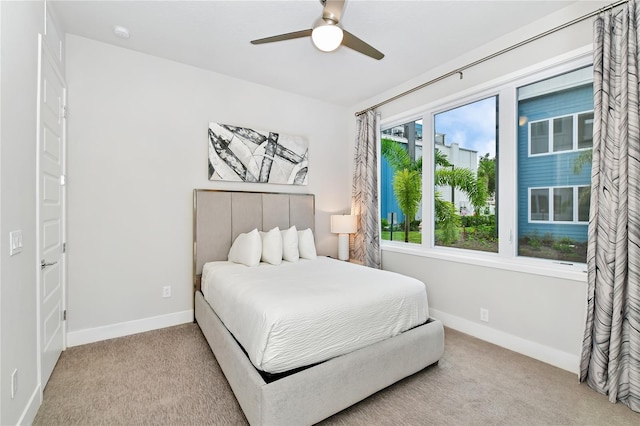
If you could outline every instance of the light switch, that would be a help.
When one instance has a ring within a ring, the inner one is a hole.
[[[10,232],[10,256],[12,256],[21,252],[22,250],[23,243],[22,242],[22,232],[21,230],[18,230]]]

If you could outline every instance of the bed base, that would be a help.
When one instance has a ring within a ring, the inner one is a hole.
[[[362,400],[380,390],[437,362],[444,353],[444,331],[441,321],[435,320],[394,337],[333,359],[270,383],[266,383],[251,363],[246,355],[203,297],[202,293],[197,292],[195,298],[195,317],[234,393],[250,425],[303,425],[316,423]]]

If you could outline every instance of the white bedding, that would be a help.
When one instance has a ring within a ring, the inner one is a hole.
[[[277,373],[320,362],[386,339],[425,322],[428,317],[428,307],[425,285],[418,280],[398,274],[364,267],[323,257],[312,260],[302,259],[296,262],[284,262],[280,265],[260,264],[256,268],[225,261],[208,263],[203,266],[202,289],[204,297],[224,324],[247,352],[250,359],[256,368],[271,373]]]

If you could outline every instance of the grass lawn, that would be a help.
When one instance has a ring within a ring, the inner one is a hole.
[[[420,244],[422,241],[422,234],[418,231],[409,231],[409,243],[415,243]],[[405,242],[405,233],[402,231],[393,231],[393,241],[400,241]],[[381,240],[390,240],[390,231],[381,231]]]

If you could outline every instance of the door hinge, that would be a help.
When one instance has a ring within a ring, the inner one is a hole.
[[[68,106],[66,105],[64,106],[63,107],[63,118],[66,119],[68,118]]]
[[[60,184],[61,186],[65,186],[66,184],[66,175],[61,175],[60,178]]]
[[[62,253],[66,253],[66,245],[67,243],[66,242],[62,244]]]
[[[67,313],[66,308],[63,312],[63,321],[66,321],[67,319]]]

